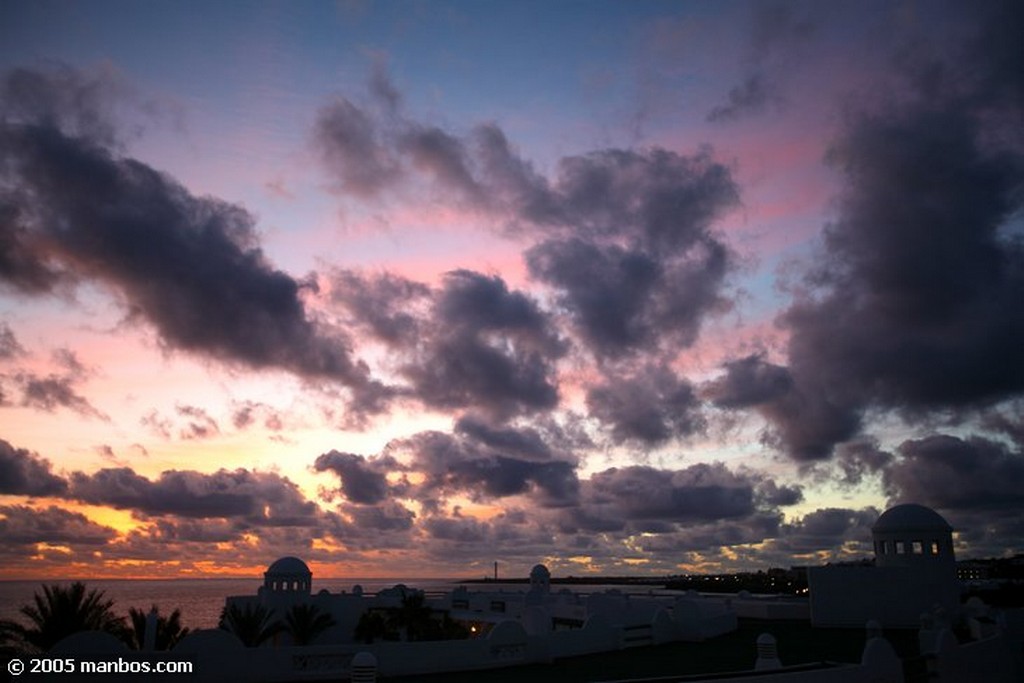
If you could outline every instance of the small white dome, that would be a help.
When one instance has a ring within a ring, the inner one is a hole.
[[[949,533],[952,529],[948,522],[937,512],[923,505],[909,503],[895,506],[884,512],[872,527],[873,533],[884,533],[910,531],[923,532],[943,531]]]

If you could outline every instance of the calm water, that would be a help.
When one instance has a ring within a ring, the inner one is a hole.
[[[85,580],[87,588],[103,590],[107,599],[113,599],[115,614],[126,615],[130,607],[147,610],[155,603],[162,613],[169,613],[177,608],[181,608],[183,624],[191,628],[210,628],[216,626],[225,597],[233,595],[254,595],[262,582],[256,579],[180,579],[176,580]],[[350,590],[357,583],[370,593],[401,583],[431,591],[452,589],[458,584],[453,581],[433,579],[332,579],[313,580],[313,592],[326,589],[333,593]],[[41,583],[69,583],[58,581],[0,581],[0,619],[13,619],[24,621],[19,613],[20,607],[32,602],[34,593],[40,592]]]
[[[254,595],[262,582],[256,579],[180,579],[172,580],[85,580],[88,589],[104,590],[106,598],[114,600],[114,613],[126,616],[130,607],[146,610],[155,603],[162,613],[169,613],[175,609],[181,609],[183,624],[190,628],[212,628],[216,626],[226,597],[234,595]],[[435,579],[377,579],[314,579],[312,589],[314,593],[324,589],[334,593],[351,592],[353,586],[359,584],[369,594],[401,583],[430,592],[449,591],[460,585],[465,585],[471,590],[503,590],[513,592],[525,590],[529,587],[521,583],[462,584],[457,580]],[[0,581],[0,619],[13,619],[25,622],[19,612],[21,606],[31,603],[36,592],[41,592],[41,581]],[[651,586],[596,584],[591,585],[565,586],[577,593],[593,593],[613,589],[632,594],[646,594],[651,592]],[[672,594],[677,592],[654,589],[657,594]],[[44,583],[69,583],[51,580]],[[564,587],[555,585],[553,591]]]

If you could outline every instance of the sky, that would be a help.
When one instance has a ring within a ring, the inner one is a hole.
[[[539,561],[558,575],[718,572],[820,564],[870,555],[870,526],[885,507],[908,501],[934,507],[954,526],[958,557],[992,557],[1024,552],[1024,56],[1019,37],[1023,5],[1011,2],[695,2],[69,2],[5,0],[0,10],[0,578],[256,576],[283,554],[305,558],[317,577],[448,577],[525,574]]]

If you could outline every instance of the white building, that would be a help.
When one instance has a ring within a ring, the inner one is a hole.
[[[916,504],[903,504],[891,508],[882,514],[872,528],[876,566],[829,566],[810,569],[808,574],[812,622],[815,626],[858,627],[873,619],[885,627],[917,628],[923,613],[931,612],[936,606],[943,607],[951,617],[959,608],[961,585],[957,577],[952,540],[952,528],[944,518],[932,509]]]

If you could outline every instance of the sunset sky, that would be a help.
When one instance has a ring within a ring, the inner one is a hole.
[[[953,524],[960,558],[1024,553],[1024,5],[1018,2],[649,2],[63,2],[8,0],[0,4],[0,578],[256,575],[277,556],[298,555],[321,577],[480,576],[497,560],[503,575],[523,575],[538,561],[559,575],[717,571],[819,563],[869,554],[870,525],[889,504],[913,501],[934,507]]]

